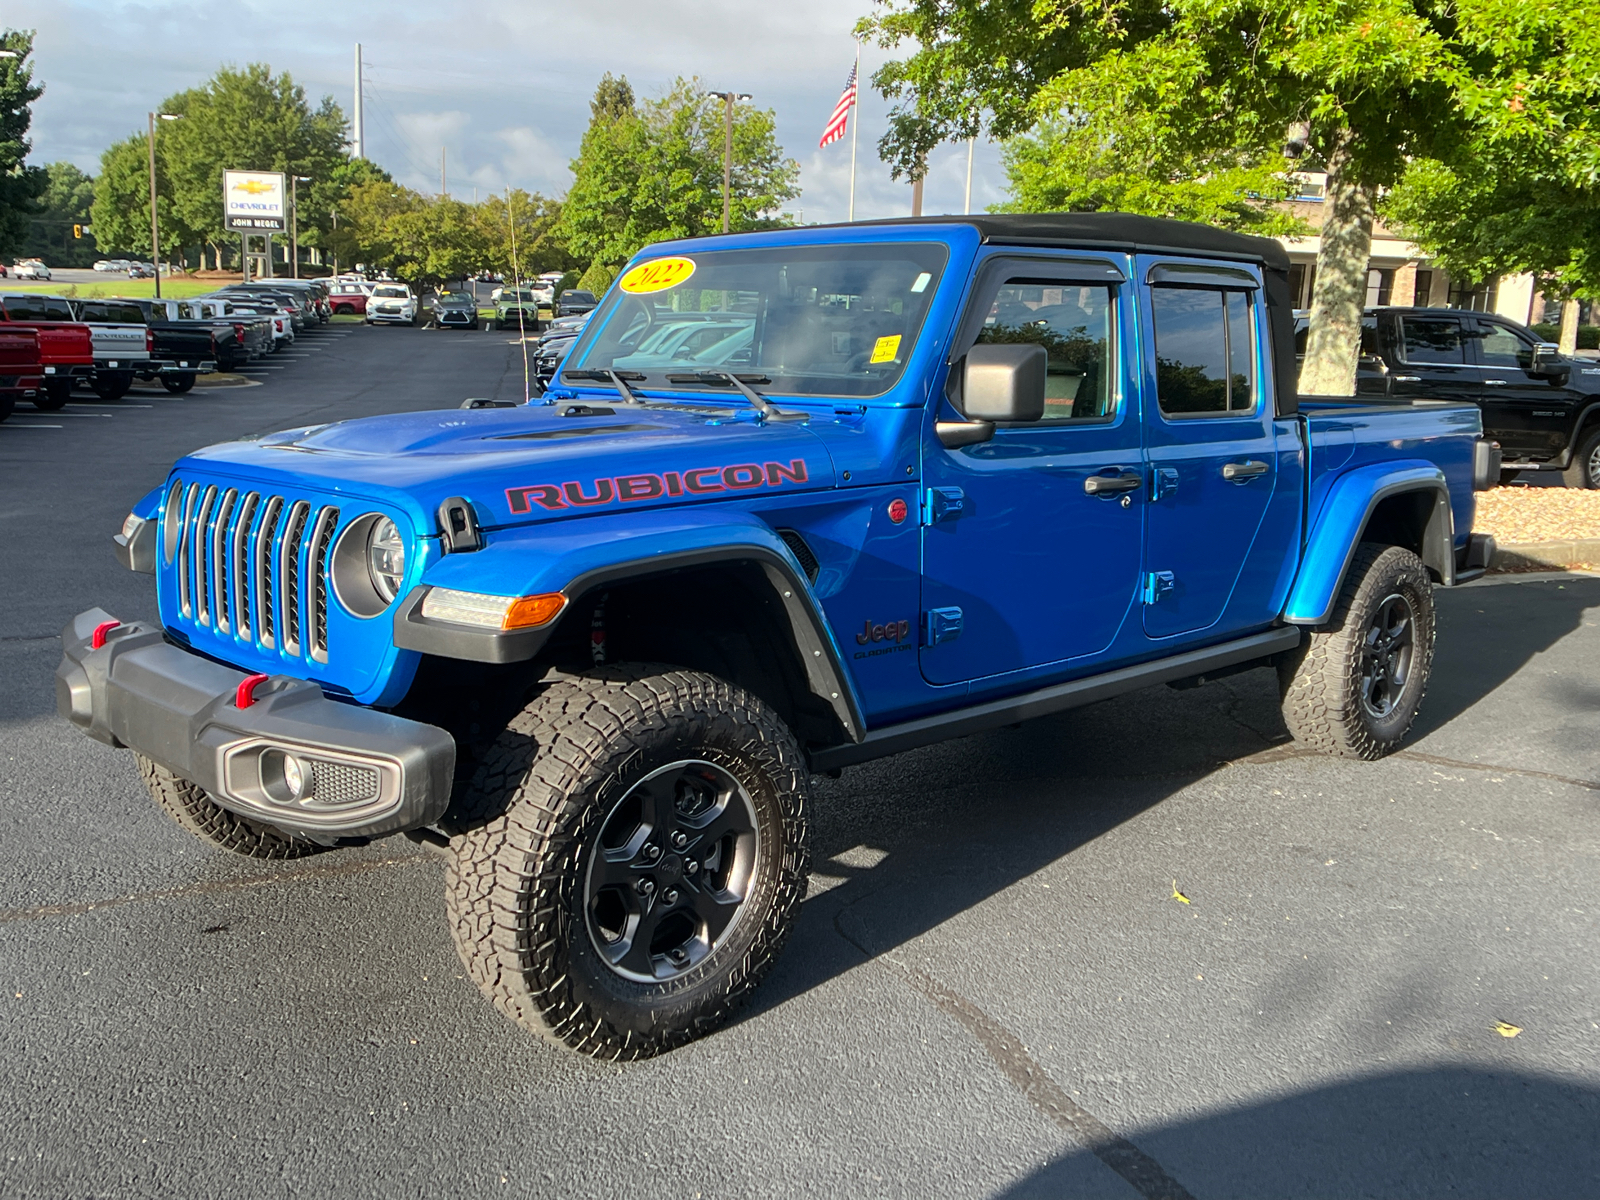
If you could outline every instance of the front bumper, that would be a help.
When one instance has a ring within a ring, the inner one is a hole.
[[[107,632],[99,649],[92,646],[95,629],[115,619],[100,609],[80,613],[62,632],[64,655],[56,674],[57,711],[92,737],[116,748],[132,748],[203,788],[221,807],[324,845],[345,838],[371,838],[436,823],[448,806],[455,764],[455,742],[444,729],[326,698],[316,683],[278,675],[257,686],[253,705],[238,708],[237,691],[246,674],[170,644],[159,627],[142,623],[119,625]],[[296,799],[281,786],[278,765],[286,754],[299,760],[308,781]]]

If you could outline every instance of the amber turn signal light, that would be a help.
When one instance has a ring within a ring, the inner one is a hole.
[[[541,626],[555,618],[565,606],[566,596],[561,593],[549,593],[518,598],[509,606],[501,627],[506,630]]]

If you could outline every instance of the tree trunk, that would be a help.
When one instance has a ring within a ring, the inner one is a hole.
[[[1373,189],[1353,177],[1349,145],[1353,134],[1342,132],[1328,158],[1325,219],[1322,226],[1306,350],[1299,378],[1299,391],[1306,395],[1345,396],[1354,395],[1360,339],[1361,316],[1365,301],[1373,224]]]
[[[1562,355],[1569,357],[1574,356],[1577,349],[1577,338],[1579,325],[1580,303],[1576,298],[1570,296],[1563,299],[1561,311],[1559,334],[1559,344]]]

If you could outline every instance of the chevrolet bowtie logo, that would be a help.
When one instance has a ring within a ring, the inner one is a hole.
[[[261,181],[249,180],[234,185],[234,190],[246,192],[251,195],[258,195],[270,192],[274,190],[272,185]]]

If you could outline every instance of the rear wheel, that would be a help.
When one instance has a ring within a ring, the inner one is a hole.
[[[90,384],[93,390],[102,400],[112,400],[119,399],[126,394],[133,384],[133,376],[131,372],[98,373]]]
[[[170,394],[183,394],[188,392],[195,386],[196,375],[192,373],[173,374],[169,373],[161,376],[161,384]]]
[[[4,421],[14,411],[15,405],[15,398],[9,394],[0,394],[0,421]]]
[[[1600,490],[1600,425],[1584,431],[1580,436],[1579,442],[1568,467],[1563,473],[1565,486]]]
[[[234,813],[220,806],[199,786],[177,775],[137,752],[135,757],[142,780],[161,809],[180,827],[200,839],[220,848],[245,857],[261,859],[295,859],[320,852],[327,848],[292,836]]]
[[[1337,756],[1376,760],[1396,750],[1413,723],[1426,690],[1432,662],[1436,626],[1431,577],[1419,557],[1404,548],[1362,542],[1354,556],[1328,625],[1310,633],[1295,656],[1279,663],[1283,715],[1293,737],[1304,746]]]
[[[805,890],[808,771],[792,733],[760,700],[713,676],[662,666],[629,665],[605,668],[554,682],[518,715],[482,762],[456,823],[446,884],[449,919],[459,952],[472,978],[501,1012],[528,1029],[594,1057],[625,1060],[660,1054],[716,1027],[754,990],[788,935]]]
[[[37,392],[33,400],[35,407],[43,411],[57,411],[63,408],[70,398],[72,383],[71,378],[47,380],[43,389]]]

